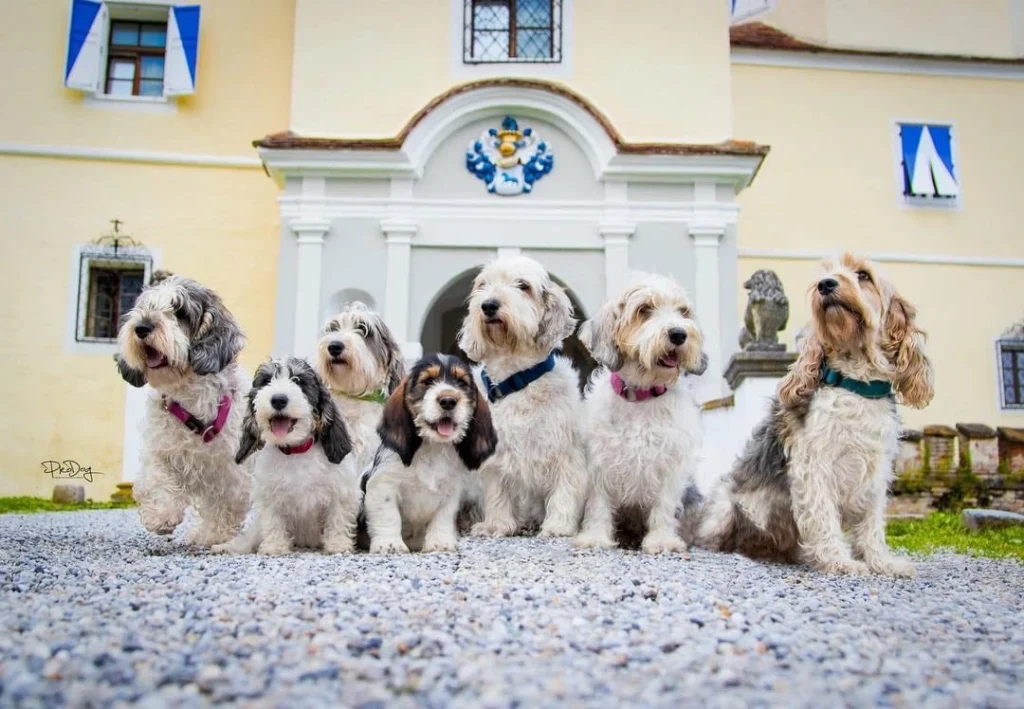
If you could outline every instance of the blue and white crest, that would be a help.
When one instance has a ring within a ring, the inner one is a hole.
[[[466,168],[486,183],[489,192],[505,196],[512,196],[531,192],[535,182],[551,171],[553,166],[553,155],[548,144],[539,138],[531,128],[520,129],[515,119],[506,115],[500,129],[490,128],[469,146],[466,156]]]

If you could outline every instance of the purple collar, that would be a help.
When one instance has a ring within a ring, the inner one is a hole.
[[[307,452],[314,445],[314,438],[311,436],[302,443],[294,446],[278,446],[279,450],[286,455],[301,454]]]
[[[172,415],[179,419],[186,427],[201,437],[204,444],[212,441],[221,431],[225,426],[231,407],[231,393],[224,395],[220,402],[215,420],[211,424],[206,424],[195,417],[177,402],[163,397],[164,408]]]
[[[617,372],[611,372],[610,379],[612,387],[616,394],[627,401],[634,402],[640,402],[659,397],[666,393],[667,387],[660,385],[649,388],[636,388],[628,387]]]

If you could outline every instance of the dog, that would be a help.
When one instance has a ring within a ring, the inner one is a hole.
[[[380,442],[376,429],[381,418],[385,401],[396,388],[404,375],[404,362],[395,338],[381,317],[361,302],[356,301],[346,305],[324,325],[314,359],[316,371],[332,393],[334,402],[346,424],[353,447],[352,454],[360,474],[369,467]]]
[[[422,359],[389,398],[379,428],[381,443],[371,469],[365,477],[365,514],[371,553],[403,553],[413,549],[429,552],[456,551],[457,519],[462,503],[467,473],[478,469],[495,451],[497,440],[486,398],[479,390],[469,366],[456,356],[439,354]]]
[[[900,425],[896,402],[917,408],[927,406],[934,394],[932,366],[924,350],[925,334],[916,323],[916,310],[871,263],[847,254],[828,264],[810,288],[812,321],[800,344],[798,359],[780,383],[767,419],[758,426],[730,473],[712,489],[700,528],[701,543],[714,549],[787,562],[807,561],[823,572],[841,574],[873,573],[901,577],[914,576],[914,565],[893,555],[886,545],[884,516],[887,490],[893,474]],[[852,532],[852,550],[844,538],[844,526]]]
[[[257,451],[253,487],[254,517],[248,528],[231,542],[213,547],[213,551],[232,553],[288,554],[294,548],[321,548],[328,554],[354,551],[356,526],[361,499],[358,474],[351,452],[352,446],[346,427],[328,390],[315,371],[305,360],[290,357],[263,363],[256,372],[248,396],[243,431],[235,461],[241,463]]]
[[[507,536],[516,534],[521,528],[540,522],[541,537],[572,536],[577,532],[587,485],[585,447],[581,427],[582,411],[577,374],[569,360],[556,356],[554,351],[574,330],[573,306],[564,290],[554,282],[540,263],[520,255],[499,258],[485,266],[474,280],[458,343],[467,356],[483,365],[479,373],[483,390],[487,393],[500,442],[494,456],[480,468],[483,491],[483,520],[472,527],[473,535]]]
[[[236,360],[246,340],[238,324],[214,291],[182,276],[172,276],[145,288],[119,328],[116,364],[121,377],[134,388],[149,384],[154,391],[148,399],[143,427],[143,469],[133,489],[143,527],[154,534],[169,535],[182,523],[187,508],[192,505],[201,522],[186,535],[188,543],[209,547],[233,538],[243,522],[248,508],[252,466],[233,461],[241,434],[247,378]]]
[[[573,542],[580,547],[616,547],[616,529],[621,543],[643,537],[639,547],[646,553],[680,552],[686,549],[677,518],[688,486],[693,483],[701,443],[700,410],[693,391],[695,378],[705,372],[709,361],[702,349],[703,337],[684,289],[666,276],[639,273],[617,298],[603,305],[595,316],[583,324],[578,337],[602,366],[592,376],[585,401],[588,459],[592,478],[582,530]]]

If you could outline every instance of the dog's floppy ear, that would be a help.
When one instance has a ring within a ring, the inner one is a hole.
[[[813,392],[820,385],[822,368],[826,358],[824,348],[816,332],[812,332],[800,341],[798,357],[780,383],[777,390],[778,398],[783,407],[801,414],[806,413]]]
[[[409,466],[422,441],[418,433],[412,415],[405,402],[405,393],[409,378],[405,378],[390,396],[385,405],[381,421],[377,430],[383,446],[397,453],[405,466]]]
[[[262,447],[263,443],[255,417],[254,400],[258,392],[257,388],[253,387],[248,394],[246,402],[246,412],[243,419],[242,432],[239,443],[239,448],[235,457],[236,464],[240,464],[254,452]]]
[[[118,371],[124,380],[133,387],[140,388],[146,384],[146,380],[145,373],[128,365],[124,358],[119,355],[115,355],[115,360]]]
[[[687,372],[696,376],[703,375],[708,367],[709,361],[708,355],[703,351],[701,351],[696,363],[693,367],[688,367]]]
[[[494,428],[486,395],[477,388],[474,383],[476,403],[472,419],[463,438],[456,446],[458,454],[469,470],[475,470],[494,454],[498,441],[497,433]]]
[[[618,302],[610,301],[602,306],[594,316],[583,323],[578,334],[580,342],[586,347],[597,362],[613,371],[620,369],[623,364],[623,354],[616,344],[614,334],[615,325],[620,308]]]
[[[916,310],[913,305],[899,295],[894,293],[891,297],[883,325],[882,349],[895,369],[894,388],[900,396],[901,402],[914,408],[922,408],[928,405],[934,396],[934,377],[931,362],[924,352],[925,332],[916,325]]]
[[[564,340],[572,334],[577,321],[573,316],[574,311],[573,306],[568,296],[560,286],[552,282],[547,284],[544,288],[542,297],[545,309],[539,324],[537,339],[539,347],[546,350],[553,350],[561,345]]]
[[[483,358],[483,349],[481,345],[473,331],[473,326],[470,321],[470,315],[467,313],[458,334],[457,342],[458,346],[466,355],[471,360],[478,362]]]
[[[333,400],[331,392],[320,382],[320,400],[318,405],[320,418],[318,436],[327,458],[332,464],[338,464],[352,451],[352,446],[346,426]]]
[[[212,297],[204,304],[205,308],[200,323],[190,347],[189,361],[193,372],[200,375],[215,374],[227,367],[237,356],[245,344],[246,339],[241,329],[233,317],[218,299]]]

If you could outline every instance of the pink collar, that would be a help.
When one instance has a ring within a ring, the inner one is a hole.
[[[295,446],[278,446],[279,450],[286,455],[301,454],[307,452],[314,445],[314,439],[312,436],[300,444]]]
[[[650,399],[659,397],[666,393],[667,387],[660,385],[649,388],[634,388],[628,387],[617,372],[611,372],[610,379],[612,387],[616,394],[628,401],[633,402],[641,402]]]
[[[179,419],[185,426],[201,437],[204,443],[212,441],[221,431],[225,426],[231,407],[231,393],[224,395],[219,404],[216,419],[210,424],[206,424],[195,417],[177,402],[163,397],[164,408],[172,415]]]

